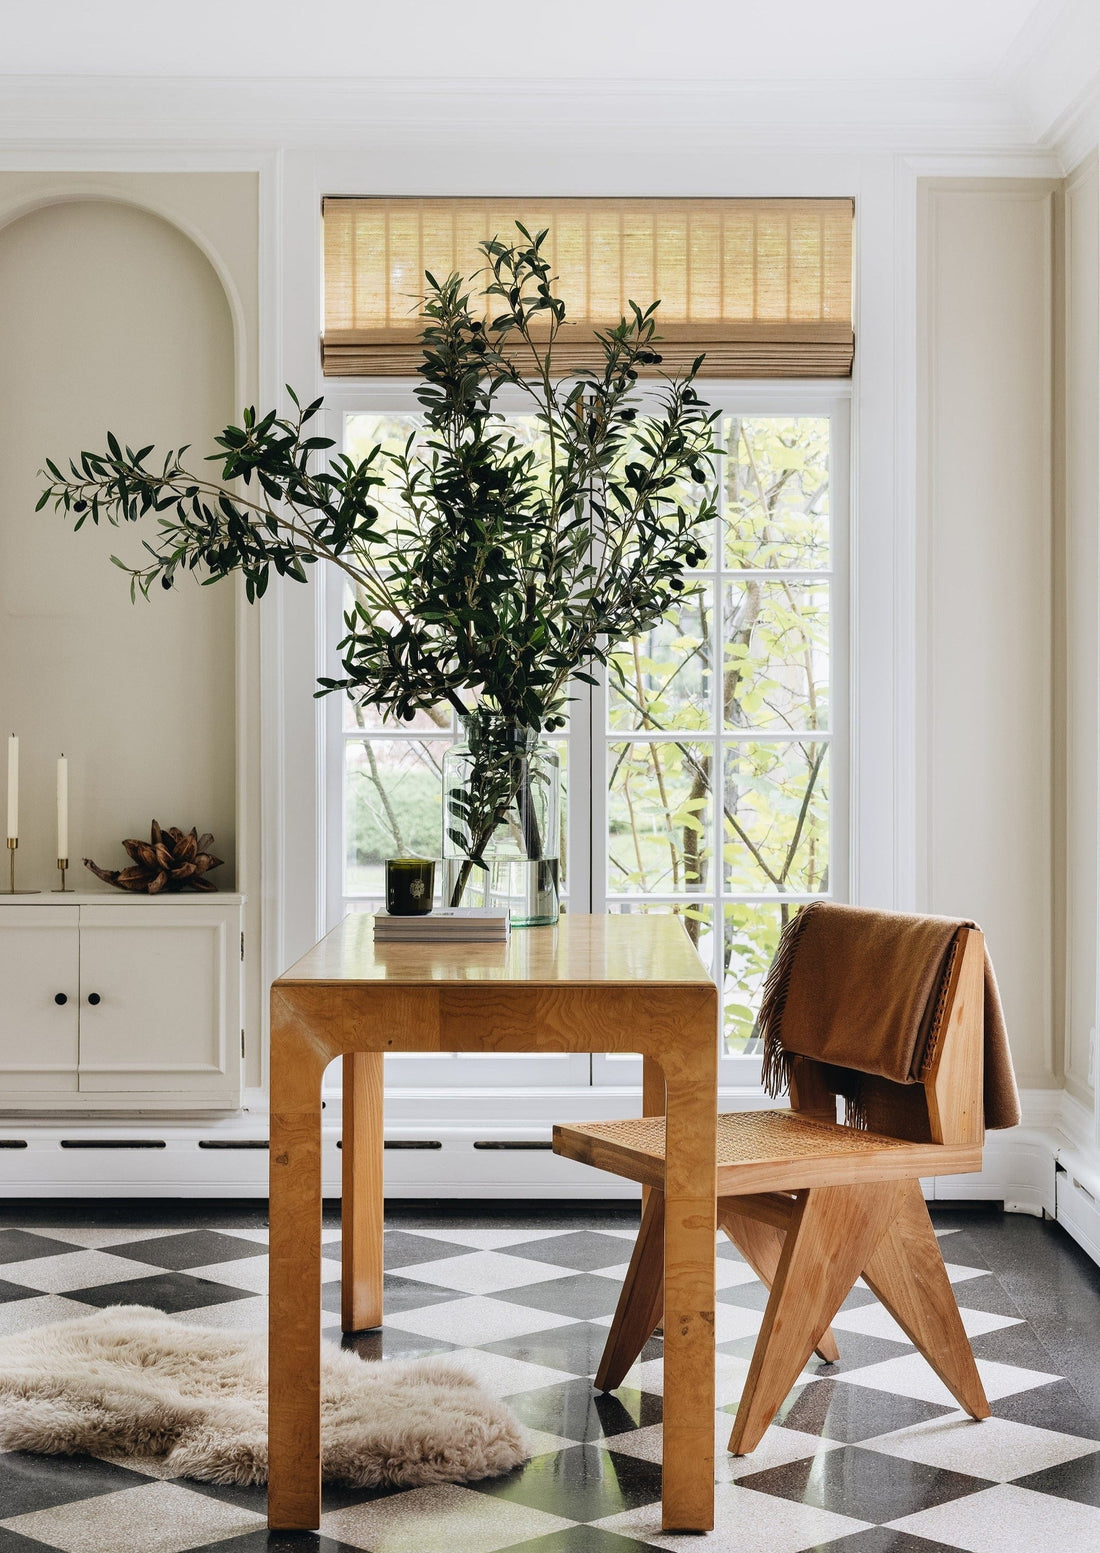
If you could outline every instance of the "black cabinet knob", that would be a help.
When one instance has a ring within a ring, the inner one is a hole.
[[[88,1003],[94,1006],[97,1005],[101,1002],[101,996],[97,993],[90,993],[88,996]]]
[[[54,998],[54,1002],[59,1006],[64,1006],[67,1002],[67,995],[63,993],[57,993]]]

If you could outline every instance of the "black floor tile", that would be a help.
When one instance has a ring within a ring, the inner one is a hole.
[[[967,1309],[1020,1318],[1022,1313],[993,1275],[984,1274],[976,1278],[967,1280],[953,1285],[956,1302],[960,1309]]]
[[[391,1229],[384,1235],[383,1252],[386,1269],[395,1269],[472,1253],[473,1247],[433,1239],[398,1229]],[[334,1252],[339,1255],[341,1242],[337,1240],[328,1244],[327,1254]]]
[[[620,1238],[588,1229],[541,1240],[534,1238],[529,1242],[499,1248],[501,1253],[584,1272],[628,1262],[632,1248],[630,1243]]]
[[[1078,1458],[1015,1480],[1014,1486],[1028,1489],[1100,1507],[1100,1451],[1094,1454]]]
[[[92,1457],[78,1456],[44,1455],[26,1452],[0,1453],[0,1515],[7,1520],[36,1511],[137,1486],[147,1486],[151,1480],[148,1476]]]
[[[414,1334],[394,1328],[374,1329],[358,1333],[343,1333],[339,1326],[322,1328],[322,1337],[344,1348],[357,1353],[360,1358],[370,1361],[393,1360],[408,1361],[416,1358],[453,1353],[460,1346],[436,1338]]]
[[[1100,1441],[1100,1416],[1084,1403],[1075,1387],[1065,1380],[1060,1381],[1005,1397],[991,1403],[991,1410],[994,1416],[1041,1428],[1045,1428]]]
[[[831,1541],[821,1547],[820,1553],[959,1553],[958,1547],[918,1537],[906,1532],[883,1526],[876,1526],[843,1538]],[[817,1548],[811,1553],[819,1553]]]
[[[34,1289],[2,1279],[0,1279],[0,1304],[24,1299],[41,1297],[43,1290]]]
[[[897,1358],[912,1351],[912,1345],[836,1329],[834,1333],[840,1356],[839,1361],[828,1364],[814,1355],[809,1362],[809,1368],[824,1379],[830,1379],[885,1360]],[[718,1345],[721,1352],[743,1358],[751,1358],[757,1339],[756,1335],[751,1335]]]
[[[266,1516],[267,1510],[267,1483],[253,1484],[221,1484],[187,1478],[178,1480],[180,1486],[206,1497],[232,1504],[243,1510]]]
[[[880,1524],[953,1500],[992,1486],[985,1480],[850,1445],[795,1462],[738,1478],[739,1486]]]
[[[654,1544],[641,1542],[597,1526],[581,1525],[560,1530],[538,1538],[509,1546],[498,1553],[653,1553]]]
[[[969,1209],[942,1221],[958,1223],[1044,1347],[1052,1355],[1049,1370],[1070,1378],[1088,1407],[1100,1414],[1100,1367],[1096,1362],[1097,1303],[1100,1298],[1100,1269],[1059,1226],[1048,1220],[984,1210]]]
[[[769,1290],[757,1280],[750,1283],[740,1284],[718,1292],[716,1297],[718,1301],[731,1305],[762,1311],[766,1308],[769,1297]],[[875,1297],[868,1289],[853,1287],[840,1308],[847,1310],[855,1309],[875,1303]]]
[[[384,1277],[383,1288],[384,1311],[390,1315],[457,1299],[463,1297],[454,1290],[437,1287],[431,1284],[386,1273]],[[322,1285],[322,1310],[339,1314],[341,1307],[341,1280],[336,1280]]]
[[[587,1273],[576,1273],[571,1276],[494,1292],[493,1298],[511,1303],[585,1320],[614,1313],[620,1292],[619,1281]]]
[[[578,1379],[507,1397],[507,1404],[526,1426],[576,1442],[589,1442],[659,1423],[662,1418],[662,1400],[660,1396],[624,1387],[613,1393],[597,1392],[588,1378]]]
[[[166,1273],[65,1292],[66,1298],[100,1308],[123,1304],[151,1306],[168,1314],[254,1297],[254,1293],[211,1280],[197,1278],[185,1273]]]
[[[200,1229],[177,1234],[107,1246],[102,1249],[112,1255],[131,1259],[138,1262],[175,1271],[264,1255],[267,1248],[263,1245],[208,1229]]]
[[[584,1376],[594,1375],[609,1333],[606,1327],[585,1322],[576,1323],[481,1345],[488,1352],[504,1354],[511,1357]]]
[[[1026,1323],[1021,1323],[975,1336],[970,1343],[976,1358],[998,1362],[1048,1374],[1053,1373],[1051,1356]]]
[[[83,1250],[85,1247],[66,1242],[62,1237],[54,1238],[15,1228],[0,1229],[0,1264],[17,1262]]]
[[[0,1526],[0,1553],[56,1553],[51,1545],[24,1536],[8,1528]]]
[[[813,1381],[793,1392],[776,1414],[776,1422],[792,1429],[851,1444],[946,1414],[953,1409],[857,1385],[855,1381],[823,1379]]]
[[[661,1499],[661,1468],[652,1463],[589,1444],[579,1444],[563,1451],[540,1457],[500,1479],[487,1479],[467,1486],[488,1496],[504,1499],[581,1522],[595,1521]]]
[[[261,1529],[251,1533],[194,1548],[190,1553],[362,1553],[362,1549],[312,1532],[269,1531]],[[0,1553],[5,1553],[1,1543]]]

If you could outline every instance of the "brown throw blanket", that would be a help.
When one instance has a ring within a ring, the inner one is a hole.
[[[892,1115],[906,1111],[906,1095],[893,1095],[895,1086],[917,1085],[936,1047],[946,987],[961,927],[975,924],[954,919],[883,912],[825,902],[806,905],[786,927],[766,983],[757,1027],[764,1040],[763,1080],[768,1093],[777,1096],[788,1089],[792,1056],[810,1057],[828,1065],[830,1086],[846,1100],[849,1123],[882,1127],[884,1111]],[[988,954],[985,963],[984,1036],[984,1105],[987,1128],[1009,1128],[1020,1121],[1019,1101],[998,989]]]

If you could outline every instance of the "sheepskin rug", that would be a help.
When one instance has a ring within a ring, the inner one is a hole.
[[[267,1481],[266,1334],[187,1326],[147,1307],[117,1305],[84,1318],[34,1328],[0,1340],[0,1448],[55,1454],[163,1456],[166,1474],[220,1483],[251,1484]],[[509,1410],[458,1367],[433,1360],[370,1363],[325,1341],[322,1345],[322,1466],[324,1478],[362,1486],[418,1486],[476,1480],[506,1472],[529,1457],[523,1431]]]

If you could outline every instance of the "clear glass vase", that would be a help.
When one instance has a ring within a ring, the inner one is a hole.
[[[443,904],[451,906],[509,908],[513,927],[554,924],[559,916],[560,762],[551,745],[539,741],[539,730],[514,725],[493,712],[479,711],[463,719],[463,740],[449,749],[443,762]]]

